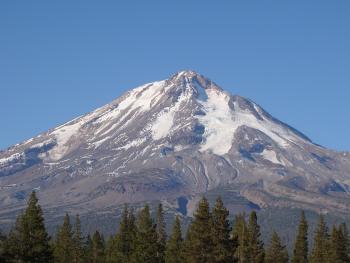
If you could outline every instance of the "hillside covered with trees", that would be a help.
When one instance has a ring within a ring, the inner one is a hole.
[[[106,238],[97,230],[91,235],[84,236],[81,230],[81,224],[78,214],[72,224],[69,214],[65,216],[62,224],[54,236],[50,237],[45,227],[43,213],[34,191],[30,197],[27,207],[23,213],[17,217],[16,222],[8,234],[1,234],[0,241],[0,262],[67,263],[174,263],[266,263],[343,263],[350,262],[350,240],[346,224],[334,225],[329,232],[324,218],[321,214],[314,234],[313,247],[309,247],[308,236],[308,223],[303,212],[301,213],[299,225],[296,230],[296,237],[293,251],[289,256],[287,250],[277,232],[272,233],[269,244],[264,244],[261,237],[261,231],[257,219],[257,215],[254,211],[249,215],[241,214],[237,215],[232,223],[228,219],[229,213],[219,196],[211,209],[206,198],[201,199],[186,233],[181,228],[180,216],[174,218],[171,233],[167,234],[163,208],[159,203],[156,218],[152,218],[150,208],[147,204],[137,213],[125,205],[118,230],[116,234]]]

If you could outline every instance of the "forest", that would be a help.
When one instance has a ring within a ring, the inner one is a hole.
[[[67,213],[54,236],[48,234],[45,224],[42,210],[35,192],[32,192],[25,210],[17,218],[15,223],[9,233],[2,233],[0,237],[0,262],[67,263],[180,263],[285,263],[341,263],[350,262],[350,241],[346,223],[335,225],[329,230],[323,216],[319,215],[319,221],[314,234],[313,246],[309,248],[308,233],[308,224],[304,212],[301,213],[299,224],[296,228],[296,235],[293,251],[289,254],[277,232],[272,233],[269,243],[265,245],[262,240],[256,212],[252,211],[249,215],[243,214],[236,215],[232,223],[229,219],[229,213],[219,196],[211,209],[205,196],[200,200],[191,222],[186,231],[182,231],[180,217],[175,215],[171,232],[167,234],[163,207],[159,203],[155,219],[151,215],[151,209],[147,204],[137,212],[125,205],[121,217],[117,233],[106,238],[97,230],[91,235],[84,236],[81,230],[81,222],[77,214],[73,224]]]

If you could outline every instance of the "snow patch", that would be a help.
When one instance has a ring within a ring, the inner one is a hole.
[[[158,140],[163,138],[167,136],[170,132],[173,126],[175,114],[179,111],[184,101],[187,101],[191,95],[189,90],[187,90],[181,94],[178,99],[176,103],[173,105],[164,109],[163,111],[159,113],[156,119],[150,127],[153,139]]]
[[[109,139],[110,139],[110,136],[108,136],[100,140],[96,141],[91,144],[93,144],[95,148],[97,148],[103,144],[103,143]]]
[[[15,160],[17,160],[23,157],[25,155],[22,153],[16,153],[14,154],[13,154],[10,156],[9,157],[0,159],[0,167],[5,166],[6,164]]]
[[[267,160],[273,163],[278,164],[284,165],[284,163],[278,160],[277,155],[275,151],[271,150],[264,149],[264,150],[261,154],[262,157]]]
[[[212,89],[206,90],[209,99],[203,102],[199,101],[203,106],[206,115],[198,117],[199,121],[205,126],[204,136],[205,140],[201,147],[201,151],[211,150],[214,154],[222,155],[226,154],[231,148],[235,133],[238,128],[242,126],[245,126],[259,130],[268,136],[282,147],[288,147],[290,142],[300,141],[300,138],[286,128],[267,119],[259,120],[248,110],[244,110],[239,107],[238,103],[233,104],[235,110],[231,110],[228,104],[230,97],[227,93]]]
[[[208,97],[207,101],[199,102],[203,105],[206,115],[198,117],[200,123],[205,126],[205,131],[203,135],[205,139],[205,141],[201,146],[200,150],[203,151],[210,150],[214,153],[220,155],[226,154],[231,147],[234,134],[235,127],[236,125],[232,117],[232,113],[230,108],[228,104],[229,100],[229,96],[222,92],[216,90],[210,89],[206,91]]]
[[[166,86],[165,85],[166,81],[161,81],[146,84],[134,89],[127,93],[121,98],[123,98],[120,102],[117,107],[111,110],[99,118],[95,123],[100,123],[112,120],[118,118],[122,117],[121,112],[126,110],[128,111],[123,113],[123,116],[126,116],[126,113],[132,111],[136,109],[140,112],[148,111],[154,104],[156,104],[161,97],[160,95],[163,91]]]
[[[144,136],[143,138],[139,138],[133,141],[132,141],[121,147],[119,147],[119,149],[128,150],[129,148],[136,147],[144,143],[145,141],[146,143],[146,139]]]
[[[81,121],[74,124],[73,124],[62,126],[51,133],[55,136],[57,144],[53,149],[49,151],[50,158],[53,160],[58,160],[60,159],[66,154],[70,147],[68,143],[73,136],[77,134],[83,123],[82,121]]]

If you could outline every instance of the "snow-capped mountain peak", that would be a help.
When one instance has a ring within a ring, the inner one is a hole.
[[[14,146],[0,154],[0,203],[15,207],[23,202],[18,198],[18,193],[28,193],[33,188],[40,189],[39,193],[45,196],[44,205],[55,207],[59,204],[67,205],[108,206],[112,199],[119,205],[127,200],[131,202],[159,199],[168,199],[201,193],[225,186],[237,190],[239,195],[260,206],[269,205],[285,206],[290,203],[314,206],[315,197],[332,209],[350,210],[349,203],[340,200],[339,196],[347,200],[350,190],[350,160],[347,155],[334,152],[313,144],[307,137],[293,128],[274,118],[257,104],[248,99],[227,92],[207,78],[193,71],[181,71],[165,80],[149,83],[133,89],[106,105],[20,144]],[[277,200],[283,196],[288,202]],[[336,198],[330,193],[336,192]]]

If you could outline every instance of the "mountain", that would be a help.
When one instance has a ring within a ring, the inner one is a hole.
[[[193,71],[182,71],[165,80],[147,84],[131,90],[105,106],[37,136],[0,152],[0,218],[4,222],[23,208],[27,196],[34,188],[37,192],[48,217],[58,217],[66,211],[83,214],[95,213],[106,214],[126,203],[137,204],[161,200],[167,209],[190,216],[198,199],[202,194],[223,196],[227,206],[234,212],[251,209],[284,208],[301,208],[309,210],[345,214],[350,212],[350,154],[333,151],[315,144],[302,133],[273,117],[257,104],[248,99],[230,94],[205,77]]]

